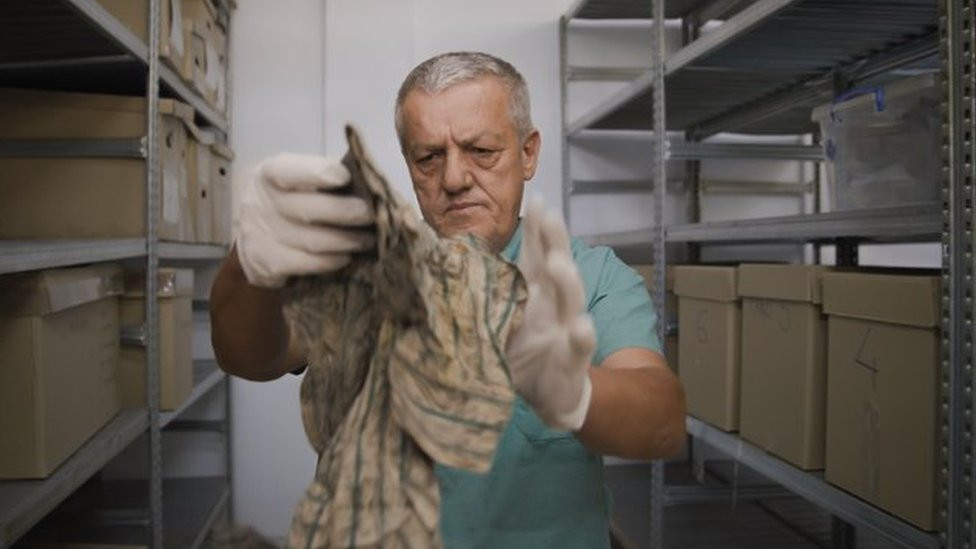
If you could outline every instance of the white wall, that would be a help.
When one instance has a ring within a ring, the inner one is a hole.
[[[523,73],[529,84],[535,122],[544,137],[539,169],[530,189],[539,194],[558,212],[561,207],[561,182],[558,20],[572,0],[498,0],[486,3],[460,2],[452,0],[239,0],[232,31],[233,95],[232,143],[237,154],[237,174],[267,155],[284,150],[342,155],[345,151],[343,124],[353,122],[362,133],[371,152],[396,189],[412,199],[409,181],[395,138],[392,116],[396,90],[406,73],[419,62],[441,51],[471,49],[486,51],[509,60]],[[237,522],[253,525],[267,536],[285,536],[293,508],[312,476],[315,460],[302,431],[298,402],[299,378],[289,378],[262,385],[235,379],[232,385],[234,504]]]
[[[232,37],[232,123],[231,142],[237,156],[235,171],[238,177],[261,159],[281,151],[320,153],[323,149],[323,129],[321,124],[323,109],[323,4],[316,0],[241,0],[233,20]],[[232,435],[233,501],[236,521],[254,526],[267,535],[283,536],[289,525],[294,507],[313,473],[316,458],[305,437],[301,422],[299,404],[299,378],[288,376],[278,381],[258,384],[238,379],[232,381]]]

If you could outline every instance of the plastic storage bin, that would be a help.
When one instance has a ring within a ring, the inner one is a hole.
[[[937,74],[923,74],[900,80],[883,87],[852,90],[834,102],[814,109],[812,119],[820,124],[826,160],[825,166],[832,210],[840,210],[936,202],[941,199],[940,173],[941,169],[941,90]]]

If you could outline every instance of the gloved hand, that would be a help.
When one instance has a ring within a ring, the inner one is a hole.
[[[530,201],[523,219],[523,236],[518,266],[527,283],[528,293],[522,324],[512,336],[507,346],[507,359],[515,389],[551,428],[572,431],[578,430],[584,422],[591,398],[591,384],[588,372],[595,346],[595,332],[591,319],[583,308],[584,288],[571,254],[569,237],[565,226],[559,218],[545,211],[540,201]]]
[[[351,253],[368,249],[375,245],[374,231],[362,229],[374,223],[374,214],[367,202],[358,197],[333,193],[350,182],[350,173],[338,160],[324,157],[284,153],[266,160],[253,171],[244,185],[242,201],[236,225],[236,247],[239,260],[247,279],[252,285],[270,288],[282,287],[289,276],[331,272],[351,262]]]

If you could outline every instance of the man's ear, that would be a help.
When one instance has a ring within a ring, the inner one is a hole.
[[[533,177],[537,167],[539,154],[541,145],[541,137],[540,132],[534,128],[523,142],[521,149],[523,168],[523,179],[527,181]]]

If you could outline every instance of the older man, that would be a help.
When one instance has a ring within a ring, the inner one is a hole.
[[[676,453],[684,443],[684,397],[678,381],[665,364],[654,329],[656,318],[641,279],[607,248],[591,248],[578,241],[569,242],[563,223],[530,207],[529,222],[521,223],[519,215],[526,182],[534,176],[542,138],[531,122],[528,92],[524,79],[508,62],[477,52],[441,54],[420,64],[406,78],[396,99],[395,124],[423,217],[442,237],[472,232],[508,260],[517,261],[530,287],[525,317],[506,349],[512,381],[519,395],[510,424],[502,438],[490,472],[486,476],[437,466],[442,499],[441,528],[447,547],[588,548],[608,547],[608,504],[603,486],[602,454],[633,458],[658,458]],[[270,380],[301,367],[305,359],[284,322],[278,290],[290,276],[333,271],[348,263],[352,253],[373,247],[370,207],[354,196],[332,192],[347,184],[350,176],[335,158],[278,158],[259,169],[246,188],[235,248],[222,266],[212,292],[213,342],[221,365],[228,372],[252,380]],[[583,293],[582,310],[565,312]]]

